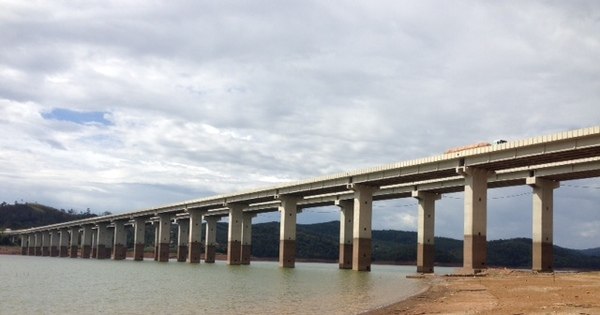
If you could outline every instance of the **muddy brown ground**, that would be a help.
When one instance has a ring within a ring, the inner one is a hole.
[[[423,293],[393,305],[366,313],[370,315],[405,314],[600,314],[600,272],[580,272],[534,273],[527,271],[517,271],[505,269],[490,269],[482,277],[453,277],[437,276],[424,279],[430,284],[430,288]]]

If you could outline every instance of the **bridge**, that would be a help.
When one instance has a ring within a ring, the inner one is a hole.
[[[529,185],[533,190],[532,213],[532,269],[541,272],[553,271],[553,191],[564,181],[600,176],[600,126],[463,150],[421,159],[402,162],[243,192],[215,196],[131,212],[79,220],[4,233],[20,237],[22,255],[72,257],[123,260],[127,254],[126,227],[133,226],[135,260],[143,260],[146,224],[155,224],[155,260],[168,262],[171,224],[178,224],[177,247],[177,260],[198,264],[201,260],[202,236],[201,229],[204,220],[207,226],[204,241],[205,250],[204,261],[211,264],[215,259],[216,225],[219,218],[228,217],[227,263],[232,265],[249,264],[251,255],[252,218],[260,213],[280,211],[279,263],[281,267],[294,267],[296,252],[296,216],[305,208],[328,206],[338,206],[340,210],[340,231],[339,268],[366,271],[371,270],[373,201],[403,198],[416,198],[418,202],[417,273],[432,273],[434,268],[435,204],[443,194],[464,191],[464,233],[463,272],[476,273],[487,268],[487,193],[489,189],[522,185]]]

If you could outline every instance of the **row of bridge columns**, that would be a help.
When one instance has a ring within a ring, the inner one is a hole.
[[[335,203],[340,209],[340,227],[339,268],[361,271],[369,271],[371,267],[372,245],[372,211],[373,193],[378,188],[357,184],[348,186],[354,191],[354,200],[340,200]],[[474,273],[487,267],[487,185],[488,171],[469,167],[462,167],[456,170],[465,178],[464,201],[464,241],[463,266],[465,272]],[[558,182],[532,177],[525,182],[533,188],[533,227],[532,269],[538,271],[553,271],[553,190],[559,186]],[[189,209],[189,218],[175,220],[178,225],[177,262],[199,263],[201,258],[201,230],[203,218],[207,222],[205,242],[205,263],[215,262],[216,228],[218,217],[204,216],[206,211],[198,209]],[[112,233],[106,222],[97,223],[96,231],[89,225],[84,225],[81,230],[81,257],[103,259],[112,258],[116,260],[126,259],[126,247],[125,221],[114,221]],[[441,196],[432,192],[414,191],[411,196],[418,200],[417,273],[433,273],[435,251],[435,203]],[[79,234],[79,227],[34,233],[22,238],[22,254],[44,256],[77,257]],[[226,205],[229,211],[227,263],[232,265],[249,264],[251,253],[252,218],[256,215],[243,211],[248,205],[233,203]],[[281,267],[294,267],[296,254],[296,228],[299,196],[279,196],[280,232],[279,263]],[[160,214],[156,223],[155,261],[169,261],[172,216],[168,214]],[[135,218],[133,222],[134,230],[134,260],[143,260],[146,218]]]

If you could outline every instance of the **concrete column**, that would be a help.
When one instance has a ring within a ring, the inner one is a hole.
[[[340,208],[340,230],[339,263],[339,269],[352,269],[353,235],[354,200],[339,200],[334,203]]]
[[[109,246],[110,238],[111,238],[109,234],[110,232],[107,227],[107,223],[97,223],[96,244],[96,259],[105,259],[110,258],[110,251],[108,250]]]
[[[146,222],[145,224],[146,218],[135,218],[134,221],[134,261],[143,261],[144,257],[145,239],[145,230]]]
[[[82,228],[82,238],[80,248],[80,254],[81,258],[89,259],[91,254],[92,240],[92,226],[88,224],[89,225],[83,225]]]
[[[78,257],[79,239],[79,227],[73,227],[71,228],[70,229],[70,248],[69,252],[71,258],[76,258]]]
[[[200,263],[201,251],[202,244],[201,243],[202,216],[207,211],[196,209],[189,209],[188,212],[190,217],[188,225],[189,229],[188,234],[188,249],[187,262],[192,263]]]
[[[228,242],[227,259],[227,263],[230,265],[241,265],[241,249],[242,227],[242,210],[247,206],[240,204],[230,204],[226,206],[229,208]]]
[[[27,235],[23,234],[20,235],[21,243],[21,255],[27,255],[27,243],[28,245],[27,238],[28,238]]]
[[[159,250],[160,236],[159,238],[160,232],[160,222],[156,221],[155,220],[152,224],[154,225],[154,230],[155,234],[154,235],[154,260],[157,261],[158,261],[159,255]]]
[[[442,195],[432,193],[417,191],[412,191],[412,197],[418,199],[418,210],[417,255],[417,273],[433,273],[434,269],[435,251],[434,239],[435,235],[435,201],[440,199]]]
[[[169,262],[170,245],[171,237],[170,238],[171,220],[171,215],[167,214],[159,214],[159,232],[158,255],[158,261],[163,262]]]
[[[35,238],[34,234],[28,234],[27,237],[27,241],[28,245],[27,254],[30,256],[35,256]]]
[[[68,229],[60,229],[59,231],[60,235],[59,240],[59,257],[69,257],[68,252],[69,236]]]
[[[371,271],[372,251],[372,200],[373,192],[378,188],[359,184],[352,184],[350,188],[354,191],[354,201],[353,244],[352,269],[356,271]]]
[[[532,177],[527,179],[525,182],[533,188],[533,209],[532,232],[532,270],[540,272],[552,272],[554,260],[553,249],[553,190],[560,186],[559,182],[552,181],[545,179]]]
[[[42,256],[42,248],[41,250],[42,244],[42,237],[41,232],[36,232],[34,235],[34,240],[35,256]]]
[[[50,239],[50,255],[51,257],[55,257],[59,256],[59,249],[58,249],[60,237],[59,232],[55,230],[56,231],[49,231]]]
[[[48,232],[46,231],[41,233],[42,239],[42,256],[50,256],[50,236]]]
[[[289,268],[295,268],[296,248],[296,229],[297,215],[298,211],[297,208],[298,197],[292,196],[278,196],[281,203],[279,210],[281,218],[280,221],[280,236],[279,259],[279,263],[280,267]]]
[[[243,213],[242,218],[242,229],[241,252],[241,265],[249,265],[251,260],[252,244],[252,219],[256,215],[249,213]]]
[[[206,233],[205,240],[206,244],[205,249],[205,263],[215,263],[215,254],[216,240],[217,222],[221,219],[218,217],[214,217],[210,216],[210,217],[205,216],[204,218],[206,222]]]
[[[487,268],[487,240],[486,236],[487,228],[487,186],[488,170],[469,167],[461,167],[456,170],[465,178],[464,202],[464,235],[463,268],[465,273],[476,273]]]
[[[177,260],[179,262],[185,262],[187,258],[188,254],[188,243],[190,235],[189,234],[189,219],[177,219],[178,229],[178,237]]]
[[[91,258],[96,258],[97,256],[97,232],[96,228],[93,227],[92,230],[91,245],[92,243],[91,252]]]
[[[127,236],[125,228],[125,221],[113,221],[114,227],[114,244],[112,252],[112,260],[122,260],[126,259],[127,247],[127,242],[126,236]]]

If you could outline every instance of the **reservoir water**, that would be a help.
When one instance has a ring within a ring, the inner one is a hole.
[[[162,263],[147,260],[140,262],[129,260],[124,261],[0,255],[0,277],[2,285],[0,292],[0,314],[229,314],[355,314],[392,303],[416,293],[425,287],[419,279],[407,279],[406,275],[414,273],[416,268],[412,266],[395,266],[373,265],[372,272],[356,272],[338,269],[337,264],[309,263],[297,263],[294,269],[279,268],[277,262],[254,262],[249,266],[230,266],[222,262],[211,264],[190,264],[173,261]]]

